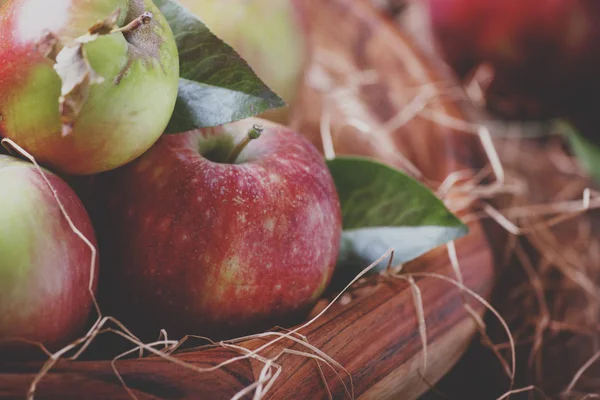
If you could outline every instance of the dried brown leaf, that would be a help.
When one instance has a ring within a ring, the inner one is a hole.
[[[118,28],[117,22],[121,11],[119,8],[114,13],[104,20],[98,22],[88,29],[88,33],[91,35],[106,35],[111,33]]]
[[[82,43],[77,44],[65,47],[58,53],[54,67],[62,82],[61,91],[61,95],[59,99],[59,107],[62,123],[62,135],[65,136],[69,135],[77,118],[82,110],[89,95],[90,85],[103,82],[103,78],[97,75],[91,66],[86,56]]]

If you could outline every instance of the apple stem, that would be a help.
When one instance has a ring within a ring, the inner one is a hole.
[[[147,25],[151,22],[153,18],[153,13],[146,11],[139,16],[123,27],[113,29],[110,33],[118,33],[116,32],[129,33],[135,31],[143,25]]]
[[[248,132],[242,141],[236,145],[232,151],[227,159],[226,163],[232,164],[235,163],[240,154],[244,149],[251,141],[256,139],[260,137],[263,131],[262,127],[258,125],[254,125]]]

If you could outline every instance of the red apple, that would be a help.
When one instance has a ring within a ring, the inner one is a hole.
[[[8,355],[18,357],[32,350],[21,342],[11,340],[18,338],[39,342],[54,350],[68,343],[81,333],[88,319],[93,302],[89,289],[92,251],[73,231],[59,208],[53,193],[39,172],[33,165],[5,155],[0,155],[0,274],[0,360]],[[46,176],[76,227],[95,245],[95,236],[89,217],[80,200],[66,183],[51,172],[44,170]],[[96,269],[93,287],[95,291],[97,273]]]
[[[590,99],[598,99],[597,94],[600,88],[600,77],[597,72],[600,68],[600,2],[593,0],[429,0],[429,13],[433,31],[442,52],[450,63],[462,77],[478,66],[485,63],[493,68],[495,78],[487,93],[490,105],[493,109],[507,116],[528,117],[546,117],[566,114],[581,107],[589,108]]]
[[[213,33],[233,47],[248,63],[262,80],[290,106],[267,111],[261,117],[283,123],[288,121],[291,109],[301,86],[309,56],[307,39],[308,29],[302,7],[301,0],[177,0],[184,6],[199,17]]]
[[[100,245],[104,260],[101,281],[106,309],[120,317],[140,334],[147,333],[152,337],[163,327],[172,335],[199,334],[222,337],[270,327],[304,315],[323,292],[331,277],[338,254],[341,231],[341,210],[335,186],[321,154],[302,136],[282,126],[260,119],[249,119],[220,127],[162,137],[152,149],[134,162],[97,178],[98,202],[106,205],[99,213]],[[251,141],[236,158],[239,145],[256,123],[264,128],[261,138]]]
[[[148,149],[163,132],[172,114],[177,94],[179,73],[178,54],[173,35],[165,19],[151,0],[114,0],[98,1],[76,0],[9,0],[0,10],[0,135],[12,139],[45,164],[64,173],[89,174],[116,168],[136,158]]]

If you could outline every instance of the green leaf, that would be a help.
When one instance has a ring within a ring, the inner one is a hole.
[[[285,102],[263,83],[256,75],[248,64],[228,45],[216,36],[194,15],[184,7],[172,0],[153,0],[164,15],[174,33],[179,53],[180,73],[179,93],[174,113],[165,133],[177,133],[205,127],[216,126],[239,120],[259,114],[269,109],[285,106]]]
[[[461,237],[468,232],[468,228],[444,206],[443,202],[432,192],[422,184],[396,169],[368,158],[354,157],[340,157],[327,162],[335,182],[341,203],[344,229],[339,263],[364,267],[379,258],[390,248],[394,248],[394,261],[403,263],[414,259],[439,246]],[[382,262],[376,270],[383,268],[388,262]]]
[[[576,130],[574,126],[565,121],[558,121],[557,124],[558,130],[566,136],[570,143],[573,151],[583,167],[592,178],[598,182],[600,182],[600,148],[596,145],[585,138]]]

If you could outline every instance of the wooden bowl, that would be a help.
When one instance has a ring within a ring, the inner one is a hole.
[[[293,124],[322,149],[322,130],[329,131],[336,153],[367,155],[411,171],[434,189],[453,171],[466,171],[475,174],[485,163],[478,137],[453,130],[415,115],[400,125],[398,116],[410,106],[415,96],[434,83],[448,81],[443,68],[426,61],[409,41],[365,0],[305,0],[305,5],[312,32],[312,48],[314,56]],[[477,330],[476,322],[465,312],[463,296],[457,287],[435,278],[415,278],[422,293],[428,344],[428,363],[424,380],[421,376],[423,352],[412,289],[405,280],[371,276],[336,303],[313,324],[299,331],[307,341],[342,365],[345,370],[337,368],[342,380],[325,365],[305,356],[288,353],[277,359],[282,373],[264,399],[326,399],[330,396],[336,399],[350,398],[341,380],[349,390],[352,382],[355,399],[415,399],[444,375],[461,356]],[[138,399],[228,399],[258,379],[265,364],[252,358],[236,361],[214,371],[198,373],[154,356],[140,359],[119,360],[116,365],[127,387]],[[36,399],[126,399],[131,397],[114,373],[111,362],[107,361],[60,361],[37,386]],[[465,285],[485,298],[489,296],[493,281],[493,255],[480,223],[471,223],[469,234],[456,242],[456,249]],[[37,363],[0,363],[0,398],[24,398],[41,365]],[[241,354],[237,350],[216,346],[183,351],[175,356],[198,367],[207,368]],[[435,273],[457,279],[444,246],[404,266],[410,271]],[[440,93],[427,99],[428,108],[459,118],[466,118],[458,103]],[[259,354],[268,358],[286,349],[308,352],[304,346],[284,339]],[[248,349],[255,349],[267,342],[265,338],[253,338],[235,344]],[[338,88],[348,87],[361,76],[368,79],[349,94]],[[480,315],[485,312],[480,303],[469,302]]]

